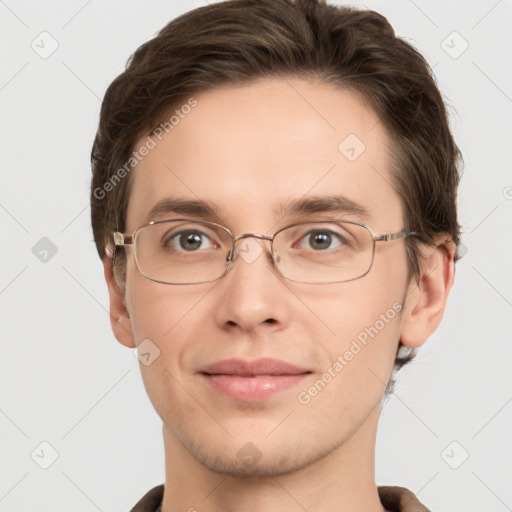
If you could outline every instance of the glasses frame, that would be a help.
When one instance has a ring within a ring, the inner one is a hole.
[[[292,224],[282,228],[275,232],[273,236],[268,236],[257,233],[248,233],[236,235],[228,228],[221,224],[209,221],[187,218],[175,218],[158,221],[152,221],[138,228],[131,234],[117,232],[113,232],[114,247],[123,247],[129,245],[133,245],[134,251],[134,257],[137,269],[144,277],[152,281],[164,284],[175,285],[187,285],[211,283],[222,279],[229,271],[233,267],[236,257],[237,242],[250,237],[268,241],[270,242],[270,252],[272,261],[275,269],[283,278],[293,282],[308,284],[335,284],[347,282],[359,279],[370,273],[374,261],[376,242],[389,242],[395,240],[419,235],[419,232],[402,230],[397,232],[382,234],[377,234],[367,225],[359,222],[337,219],[332,219],[316,221],[303,221]],[[277,264],[273,248],[273,243],[275,238],[280,232],[293,227],[306,224],[321,224],[324,223],[343,223],[355,225],[365,228],[370,234],[373,242],[371,260],[368,270],[364,273],[356,277],[340,281],[324,282],[307,282],[291,279],[282,274]],[[183,221],[209,225],[218,227],[224,230],[230,235],[232,242],[232,248],[226,259],[226,267],[224,273],[217,278],[208,281],[177,283],[159,280],[151,277],[144,273],[141,269],[137,258],[136,243],[136,236],[139,231],[151,225],[166,223],[172,221]]]

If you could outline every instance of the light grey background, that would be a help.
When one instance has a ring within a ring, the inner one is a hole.
[[[206,3],[202,1],[54,1],[0,0],[1,67],[0,72],[1,165],[0,216],[2,248],[0,252],[1,378],[0,431],[0,511],[127,511],[150,488],[165,480],[160,421],[147,398],[134,354],[117,343],[109,327],[107,290],[90,229],[88,198],[90,173],[89,156],[103,94],[111,81],[121,72],[129,55],[174,16]],[[377,483],[407,486],[435,511],[512,511],[511,362],[512,276],[511,263],[512,176],[509,156],[512,143],[512,74],[510,64],[512,4],[509,0],[453,1],[400,0],[353,3],[372,8],[387,16],[398,34],[420,49],[432,66],[449,105],[454,133],[465,159],[465,171],[460,190],[460,215],[467,254],[457,265],[456,280],[443,323],[411,366],[401,372],[395,395],[384,408],[377,442]],[[46,60],[39,55],[51,51],[52,37],[59,46]],[[42,252],[49,243],[43,237],[50,239],[58,252]],[[47,470],[40,467],[51,462],[54,449],[59,456]]]

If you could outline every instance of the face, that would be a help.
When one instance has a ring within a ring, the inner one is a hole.
[[[137,271],[131,249],[127,248],[126,308],[129,314],[130,332],[136,346],[148,339],[161,350],[159,358],[141,368],[146,389],[163,423],[166,440],[179,446],[209,469],[230,474],[281,474],[301,468],[325,456],[360,442],[366,424],[377,416],[383,393],[391,372],[401,330],[400,308],[407,293],[407,267],[403,240],[377,243],[373,266],[366,276],[350,282],[318,285],[287,281],[276,271],[269,256],[269,242],[260,242],[264,250],[254,259],[238,257],[230,271],[217,282],[191,285],[167,285],[148,280]],[[148,213],[155,204],[167,198],[209,201],[217,206],[218,217],[208,219],[223,224],[236,234],[257,233],[271,236],[279,229],[299,221],[337,219],[365,222],[376,233],[390,233],[403,229],[401,200],[391,186],[389,138],[373,112],[351,92],[297,79],[287,81],[266,79],[243,87],[216,89],[195,96],[197,104],[151,151],[134,169],[125,232],[130,233],[149,221],[184,217],[171,211],[148,219]],[[287,205],[297,199],[341,195],[365,209],[366,217],[350,211],[285,214]],[[275,374],[248,377],[243,370]],[[255,362],[256,366],[248,369],[242,364]],[[235,359],[239,361],[213,366],[220,362]]]

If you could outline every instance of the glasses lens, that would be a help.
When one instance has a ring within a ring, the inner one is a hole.
[[[294,281],[308,283],[333,283],[352,280],[362,276],[368,272],[372,264],[374,243],[371,234],[365,227],[355,224],[344,222],[319,222],[317,223],[305,223],[289,227],[279,232],[275,237],[273,246],[275,258],[278,267],[283,276]]]
[[[229,232],[222,228],[211,223],[175,220],[147,225],[137,231],[135,243],[135,259],[140,272],[148,278],[165,283],[176,284],[190,284],[214,281],[222,276],[226,268],[226,258],[232,247],[232,241]]]

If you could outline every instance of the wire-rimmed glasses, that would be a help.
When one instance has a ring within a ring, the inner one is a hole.
[[[255,233],[236,235],[225,226],[209,221],[181,218],[149,222],[128,235],[116,231],[113,235],[115,246],[133,245],[136,267],[142,275],[151,280],[166,284],[197,284],[213,282],[223,277],[231,268],[237,256],[242,254],[239,247],[239,242],[249,237],[270,242],[270,254],[275,268],[282,277],[290,281],[313,284],[331,284],[355,280],[365,276],[372,268],[376,242],[387,242],[416,235],[412,230],[385,234],[376,234],[370,227],[358,222],[342,220],[328,220],[299,222],[280,229],[271,237]]]

